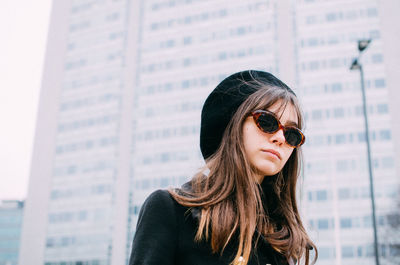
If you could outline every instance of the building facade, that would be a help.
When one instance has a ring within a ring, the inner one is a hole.
[[[395,88],[400,76],[395,66],[400,53],[393,46],[399,38],[398,29],[392,23],[399,8],[395,1],[360,0],[344,1],[303,0],[299,1],[255,0],[246,1],[154,0],[148,1],[110,0],[84,1],[54,1],[52,11],[29,188],[24,221],[20,264],[73,265],[127,264],[139,210],[146,196],[156,189],[179,185],[188,180],[203,163],[199,148],[199,126],[201,107],[207,95],[222,79],[234,72],[246,69],[266,70],[278,76],[296,91],[305,109],[307,142],[304,147],[305,158],[301,204],[308,228],[320,249],[320,264],[373,264],[371,213],[359,75],[349,70],[352,58],[357,56],[357,39],[372,38],[372,42],[362,59],[365,71],[377,208],[380,248],[384,265],[396,258],[396,240],[386,241],[384,233],[396,217],[394,210],[399,193],[400,119],[396,114],[400,94]]]
[[[23,213],[23,208],[24,204],[22,201],[8,200],[4,200],[0,202],[0,265],[15,265],[19,264],[18,260],[20,245],[21,237],[21,233]]]

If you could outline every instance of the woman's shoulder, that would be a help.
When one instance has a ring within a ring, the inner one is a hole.
[[[161,210],[166,207],[169,208],[176,206],[176,202],[171,195],[168,190],[162,189],[158,189],[149,194],[148,196],[143,203],[143,208],[147,208],[149,209],[156,208]]]
[[[161,212],[169,211],[173,210],[175,211],[179,208],[186,208],[177,202],[171,194],[168,189],[157,189],[148,195],[143,204],[142,208],[149,210],[158,210]]]

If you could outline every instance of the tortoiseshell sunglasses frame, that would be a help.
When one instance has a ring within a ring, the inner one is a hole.
[[[300,147],[305,141],[305,136],[300,129],[294,126],[283,126],[277,116],[272,112],[264,110],[258,110],[251,112],[251,114],[258,128],[263,132],[267,133],[272,134],[282,129],[284,133],[285,138],[285,142],[290,146],[294,148]],[[265,131],[259,123],[259,117],[263,114],[267,114],[273,116],[276,120],[278,124],[278,128],[274,131],[273,132],[269,132]],[[288,128],[293,129],[299,133],[301,137],[301,140],[299,144],[294,146],[289,143],[288,144],[285,134]]]

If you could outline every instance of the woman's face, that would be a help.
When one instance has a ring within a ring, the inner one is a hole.
[[[245,121],[243,127],[243,138],[246,157],[251,164],[258,172],[257,181],[261,182],[265,176],[271,176],[276,174],[282,169],[292,153],[294,148],[288,145],[285,141],[282,128],[273,134],[266,133],[260,130],[257,126],[252,116],[249,116]],[[279,106],[280,108],[282,102],[278,101],[266,110],[275,113],[277,117],[280,117],[281,124],[285,126],[289,124],[298,123],[297,115],[295,109],[292,104],[288,104],[285,109],[278,112]]]

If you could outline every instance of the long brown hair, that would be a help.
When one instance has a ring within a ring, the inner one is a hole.
[[[242,103],[234,115],[224,133],[219,149],[210,157],[206,161],[206,165],[191,179],[192,190],[180,189],[176,190],[170,189],[170,193],[179,204],[188,207],[197,207],[201,209],[201,216],[195,240],[198,241],[211,239],[211,245],[213,253],[222,253],[230,240],[238,233],[238,247],[236,255],[231,264],[247,264],[253,247],[252,242],[254,234],[257,232],[263,236],[275,250],[282,254],[288,260],[299,260],[304,257],[304,264],[309,265],[309,250],[315,248],[314,264],[317,257],[317,251],[315,246],[308,236],[303,226],[299,213],[296,200],[296,184],[299,176],[302,156],[300,148],[295,148],[282,170],[276,176],[266,176],[263,182],[268,182],[268,187],[271,192],[264,194],[261,186],[256,180],[256,171],[250,164],[245,155],[243,141],[243,123],[252,111],[259,109],[266,109],[279,101],[281,111],[289,104],[296,110],[300,130],[303,123],[301,110],[296,96],[285,88],[273,86],[254,80],[244,84],[258,89]],[[206,177],[205,170],[209,171]]]

